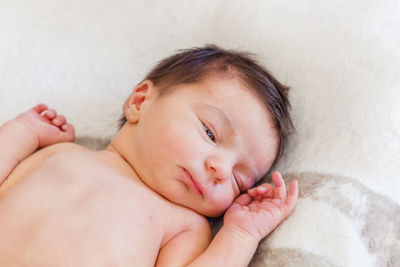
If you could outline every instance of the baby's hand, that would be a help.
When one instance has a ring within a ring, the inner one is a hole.
[[[29,110],[19,115],[15,120],[20,122],[25,125],[28,133],[34,135],[37,139],[39,148],[58,143],[63,142],[73,142],[75,137],[74,132],[74,128],[70,123],[69,125],[63,115],[58,115],[55,110],[49,108],[44,104],[39,104]]]
[[[259,241],[267,235],[294,210],[298,199],[298,186],[297,181],[292,181],[290,184],[289,195],[286,195],[286,191],[285,184],[281,175],[278,171],[272,174],[272,178],[275,188],[273,185],[266,183],[254,188],[248,190],[247,194],[243,194],[236,199],[225,213],[224,220],[224,225],[231,227],[254,237]]]

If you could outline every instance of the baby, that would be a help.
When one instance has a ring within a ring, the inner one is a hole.
[[[281,174],[277,172],[272,173],[273,185],[266,183],[253,187],[271,168],[282,154],[291,124],[285,87],[281,84],[246,54],[235,51],[227,51],[211,45],[206,47],[184,50],[160,62],[135,89],[123,105],[122,126],[107,148],[101,151],[93,151],[74,143],[74,127],[62,116],[42,103],[6,123],[0,129],[1,158],[0,175],[0,262],[2,266],[228,266],[247,266],[256,250],[259,241],[267,235],[295,209],[298,196],[297,181],[291,182],[288,195]],[[224,214],[222,227],[213,239],[207,217],[217,217]]]

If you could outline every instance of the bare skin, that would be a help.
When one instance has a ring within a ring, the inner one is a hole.
[[[1,240],[0,245],[0,261],[7,266],[54,266],[62,263],[65,266],[100,266],[109,264],[115,266],[129,266],[134,262],[141,266],[153,266],[160,248],[183,230],[188,230],[195,224],[204,222],[202,217],[191,211],[172,204],[150,190],[135,176],[126,177],[105,165],[107,156],[99,155],[95,152],[86,151],[72,144],[62,148],[58,153],[45,160],[42,164],[12,188],[0,201],[0,220],[2,224],[0,231]],[[140,250],[134,249],[140,245]],[[65,257],[67,250],[69,257]]]
[[[36,120],[35,124],[42,123],[46,128],[43,133],[53,136],[54,143],[61,143],[48,146],[35,154],[46,154],[45,159],[25,177],[18,175],[25,170],[17,167],[1,186],[0,215],[1,226],[0,231],[0,262],[8,266],[130,266],[135,262],[140,266],[153,266],[160,248],[182,231],[187,231],[198,225],[204,226],[204,218],[192,211],[173,204],[145,186],[133,171],[117,158],[112,152],[106,151],[95,152],[73,143],[62,143],[62,141],[73,140],[73,126],[66,124],[65,118],[52,110],[39,118],[39,114],[44,111],[43,106],[38,106],[23,115],[22,120]],[[29,158],[18,166],[36,164],[33,158]],[[54,118],[58,118],[62,122],[56,124]],[[58,140],[54,135],[62,135]],[[141,250],[135,249],[140,244]],[[65,257],[66,251],[69,256]]]
[[[178,137],[176,145],[169,148],[177,150],[169,156],[157,155],[160,161],[164,160],[169,164],[157,166],[164,175],[156,179],[145,171],[146,164],[152,165],[151,160],[141,162],[125,147],[136,148],[135,140],[144,146],[145,151],[150,151],[155,139],[147,144],[141,138],[141,131],[146,132],[146,120],[153,123],[152,130],[156,120],[150,118],[151,114],[167,114],[173,99],[178,98],[181,103],[190,103],[191,99],[202,99],[201,89],[217,84],[220,89],[231,85],[235,91],[239,82],[214,80],[209,84],[201,84],[181,89],[174,98],[159,100],[154,96],[151,82],[145,82],[138,86],[123,108],[129,122],[120,131],[106,150],[94,152],[70,142],[74,140],[74,130],[64,117],[42,105],[37,106],[0,127],[0,139],[5,151],[14,151],[14,157],[0,156],[11,159],[0,167],[0,261],[7,266],[232,266],[246,266],[254,253],[259,241],[269,233],[295,209],[298,193],[297,182],[291,183],[288,195],[281,175],[276,171],[272,177],[274,185],[264,184],[250,189],[255,179],[241,176],[239,183],[236,176],[224,176],[224,170],[231,169],[240,174],[253,170],[259,180],[261,174],[267,170],[276,150],[266,151],[255,150],[262,145],[257,144],[249,155],[244,148],[254,140],[262,140],[255,135],[266,131],[254,131],[242,138],[241,131],[248,130],[244,127],[235,129],[236,135],[221,134],[227,141],[216,143],[209,141],[210,131],[204,134],[202,127],[192,133],[188,130],[184,130],[184,135],[191,138],[192,147],[196,148],[196,140],[198,133],[201,138],[194,158],[206,158],[204,166],[209,176],[203,176],[198,170],[193,168],[193,160],[185,162],[193,151],[178,147],[183,138]],[[227,209],[223,227],[212,241],[210,229],[204,215],[219,215]],[[239,125],[241,117],[235,113],[233,107],[235,95],[228,96],[225,89],[218,94],[218,89],[214,99],[232,97],[227,105],[219,107],[234,119],[233,126]],[[180,129],[188,122],[198,121],[193,117],[178,117],[187,106],[175,107]],[[252,153],[268,160],[258,161],[249,170],[248,156]],[[258,120],[250,123],[271,129],[266,118],[253,116]],[[246,93],[235,100],[243,102],[243,97],[249,97],[248,110],[257,105],[253,97]],[[173,160],[182,159],[191,175],[187,171],[168,162],[169,157]],[[194,111],[208,119],[209,110],[195,107]],[[226,162],[218,161],[219,153],[225,158],[235,159]],[[163,125],[163,135],[168,139],[169,131]],[[211,121],[219,131],[218,121]],[[247,192],[238,197],[239,189]],[[242,146],[233,146],[235,139]],[[178,134],[173,131],[170,136],[174,137]],[[226,142],[228,149],[222,149]]]

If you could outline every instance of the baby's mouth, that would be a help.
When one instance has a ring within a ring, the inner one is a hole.
[[[184,168],[183,168],[186,178],[188,185],[188,186],[193,188],[194,190],[195,191],[201,195],[204,196],[204,195],[203,191],[201,187],[193,177],[189,171]]]

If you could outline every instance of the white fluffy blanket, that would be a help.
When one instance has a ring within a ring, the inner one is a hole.
[[[102,146],[114,134],[124,99],[154,63],[178,49],[212,43],[228,48],[246,49],[257,54],[260,61],[291,88],[292,111],[297,131],[293,136],[285,157],[277,168],[288,180],[299,179],[301,197],[296,212],[261,243],[251,266],[400,266],[400,51],[400,2],[396,0],[318,0],[292,1],[258,0],[254,1],[228,0],[197,1],[193,0],[145,1],[75,0],[0,1],[0,124],[38,102],[45,102],[66,115],[77,128],[78,142],[94,147]]]

